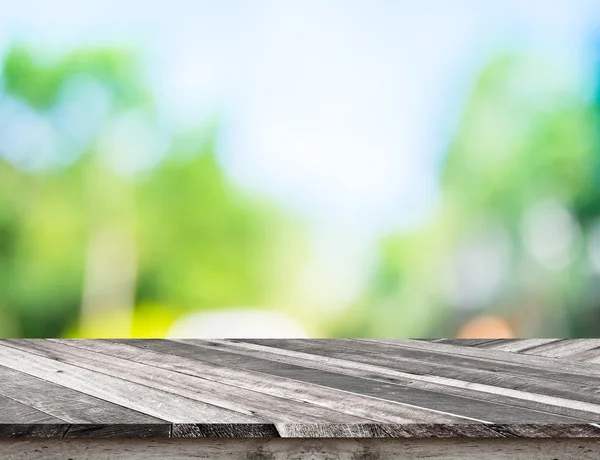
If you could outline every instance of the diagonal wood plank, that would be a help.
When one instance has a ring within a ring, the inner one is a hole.
[[[10,338],[5,344],[52,359],[59,359],[63,362],[89,370],[115,377],[120,377],[132,382],[218,407],[240,413],[246,413],[269,421],[284,422],[316,422],[325,420],[334,423],[357,423],[366,420],[343,413],[315,406],[302,402],[298,402],[245,389],[225,383],[217,383],[206,379],[170,371],[113,356],[108,356],[55,342],[46,340],[26,341]]]
[[[398,347],[372,342],[344,340],[343,344],[338,341],[333,342],[329,339],[305,341],[292,339],[273,342],[272,340],[244,339],[244,342],[267,345],[270,343],[278,348],[315,354],[351,361],[377,365],[398,370],[410,369],[411,373],[426,374],[455,379],[465,379],[470,382],[529,392],[597,405],[600,392],[600,382],[596,379],[589,383],[570,382],[566,385],[558,379],[558,374],[531,369],[531,375],[527,373],[528,369],[490,361],[482,361],[472,364],[467,357],[459,360],[449,354],[442,360],[431,358],[426,354],[412,349],[402,350]]]
[[[527,368],[543,370],[565,374],[577,379],[583,377],[600,378],[600,367],[593,364],[525,354],[492,349],[483,349],[475,347],[464,347],[441,343],[425,342],[406,339],[356,339],[357,341],[383,344],[405,348],[409,348],[449,355],[459,356],[472,359],[479,358],[488,361],[495,361],[517,365]]]
[[[503,340],[492,343],[483,347],[486,349],[500,350],[504,351],[515,352],[520,352],[543,345],[555,342],[560,339],[535,338],[537,339],[527,339],[507,340]]]
[[[597,347],[576,353],[569,356],[569,361],[573,360],[578,361],[587,362],[596,364],[600,363],[600,345]]]
[[[492,344],[500,342],[503,343],[507,341],[505,338],[500,340],[496,339],[458,339],[442,338],[433,340],[433,342],[453,345],[467,347],[473,347],[484,346],[491,343]]]
[[[579,339],[575,340],[571,339],[563,339],[522,350],[522,353],[555,358],[561,358],[568,357],[571,355],[591,350],[600,347],[600,340],[596,339]]]
[[[0,339],[0,438],[56,438],[65,446],[72,445],[70,440],[140,438],[146,444],[154,438],[172,438],[178,443],[188,438],[215,438],[312,439],[377,439],[402,438],[449,440],[469,438],[502,440],[544,438],[543,446],[556,437],[600,439],[600,365],[576,359],[596,360],[600,341],[555,339],[488,339],[467,343],[442,340],[305,339],[127,340],[37,340]],[[310,442],[291,452],[292,458],[346,457],[340,452],[318,450],[321,444]],[[267,451],[261,447],[242,456],[262,459]],[[358,458],[373,458],[374,451],[363,451]],[[159,450],[162,459],[170,456],[166,449]],[[69,451],[59,458],[74,458]],[[536,356],[536,351],[552,356]]]
[[[65,421],[52,416],[46,413],[2,395],[0,395],[0,411],[2,423],[7,424],[16,424],[20,423],[25,424],[29,423],[36,424],[66,424]]]
[[[60,419],[5,396],[0,395],[0,437],[25,437],[29,436],[44,437],[57,436],[62,437],[69,428],[69,424]]]
[[[165,421],[88,395],[71,389],[0,365],[0,395],[4,395],[21,403],[73,424],[84,423],[98,424],[105,423],[113,423],[117,420],[124,424],[154,424],[165,425]],[[25,387],[28,391],[23,391]]]
[[[366,352],[388,353],[391,359],[405,358],[423,360],[476,369],[487,370],[509,375],[514,374],[521,376],[567,382],[595,387],[600,384],[600,374],[596,375],[592,373],[586,375],[579,372],[566,372],[563,368],[564,361],[558,361],[554,358],[550,363],[541,362],[538,357],[534,358],[537,364],[524,366],[519,360],[522,354],[499,352],[495,347],[493,351],[468,349],[457,352],[456,347],[446,350],[433,349],[429,344],[415,347],[415,341],[408,341],[389,343],[385,341],[376,341],[365,339],[345,339],[334,345],[355,350],[364,347]]]
[[[198,348],[174,342],[145,340],[125,340],[113,341],[79,340],[67,344],[113,356],[120,356],[137,362],[207,379],[220,384],[234,385],[283,398],[311,404],[355,416],[364,417],[380,422],[397,423],[403,420],[407,422],[419,420],[458,422],[463,418],[458,410],[451,415],[437,410],[429,410],[426,403],[424,406],[413,400],[409,403],[387,399],[379,392],[374,396],[354,391],[342,382],[335,385],[340,375],[320,371],[318,382],[308,374],[313,370],[294,366],[285,365],[278,373],[279,363],[262,360],[253,360],[246,357],[217,352],[225,359],[219,363],[214,357],[206,362],[204,353],[198,353]],[[345,379],[362,387],[368,386],[382,388],[381,383],[349,377]],[[451,399],[447,405],[452,406]],[[248,368],[248,364],[256,371]],[[168,359],[164,354],[171,355]]]
[[[497,339],[493,340],[469,339],[438,339],[433,342],[448,345],[453,345],[461,347],[476,347],[498,351],[505,351],[552,358],[568,358],[571,360],[596,363],[600,361],[600,339],[567,339],[545,338],[536,338],[532,339]],[[396,342],[396,339],[379,341],[385,343],[391,343]],[[502,356],[494,354],[492,359],[498,359]],[[406,339],[397,339],[400,341],[406,341]]]
[[[238,413],[135,383],[112,376],[92,371],[57,360],[41,356],[34,353],[15,348],[18,343],[12,343],[9,347],[7,340],[1,340],[0,345],[0,365],[85,393],[90,395],[167,421],[185,423],[191,419],[199,422],[220,419],[226,422],[237,423],[249,423],[262,420],[252,415]]]
[[[563,417],[513,405],[486,400],[484,394],[480,394],[482,399],[477,399],[473,392],[464,392],[460,396],[448,394],[447,387],[438,385],[435,392],[431,387],[420,388],[387,382],[378,382],[371,378],[355,377],[322,370],[318,370],[224,352],[217,350],[206,349],[199,353],[198,349],[188,344],[156,340],[118,340],[119,345],[130,345],[127,349],[104,342],[84,339],[73,344],[113,355],[128,356],[136,361],[185,372],[193,372],[218,381],[229,378],[241,384],[257,388],[265,384],[267,390],[276,391],[284,397],[300,397],[312,402],[329,404],[338,402],[336,408],[352,405],[352,410],[368,411],[377,408],[378,415],[389,412],[390,402],[401,402],[441,412],[446,412],[479,421],[504,422],[514,422],[535,421],[540,423],[563,422],[577,422],[574,418]],[[143,355],[139,352],[131,352],[131,346],[159,352],[155,353],[146,351]],[[178,360],[165,360],[159,353],[178,355]],[[325,391],[329,388],[343,390],[344,393]],[[393,419],[377,417],[378,421],[393,421]],[[264,378],[261,374],[286,378]],[[209,363],[215,363],[221,366],[209,368]],[[364,396],[378,398],[367,400],[366,408]],[[298,386],[297,381],[309,384]],[[313,388],[319,389],[316,395]]]
[[[207,347],[230,351],[234,353],[276,361],[283,363],[293,363],[300,366],[337,372],[346,375],[351,375],[407,385],[416,385],[420,388],[444,389],[448,394],[471,395],[476,398],[481,393],[483,399],[515,405],[598,422],[600,414],[598,406],[565,399],[530,393],[523,391],[500,388],[490,385],[475,384],[461,380],[449,379],[433,375],[421,375],[390,369],[375,365],[333,358],[243,342],[222,340],[201,340],[191,339],[184,342],[199,347]]]

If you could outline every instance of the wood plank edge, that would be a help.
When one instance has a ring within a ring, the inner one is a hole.
[[[361,438],[446,439],[543,438],[586,438],[600,440],[600,425],[595,424],[434,424],[415,423],[411,424],[278,424],[177,424],[160,425],[78,424],[0,424],[0,438],[62,438],[67,439],[90,438],[98,439],[111,438],[127,439],[150,438],[188,438],[237,439],[260,438],[264,439],[287,438]]]

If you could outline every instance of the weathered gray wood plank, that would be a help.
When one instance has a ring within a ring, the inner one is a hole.
[[[453,345],[463,347],[475,347],[493,350],[498,350],[524,354],[554,358],[567,358],[584,361],[588,358],[596,358],[600,357],[600,339],[567,339],[545,338],[536,338],[532,339],[497,339],[491,340],[469,339],[442,339],[436,342],[448,345]]]
[[[203,443],[206,439],[261,438],[255,448],[228,452],[236,458],[251,459],[330,458],[346,459],[385,458],[389,438],[445,440],[447,447],[460,439],[527,439],[540,448],[560,437],[600,440],[600,366],[592,362],[576,361],[575,357],[594,360],[600,340],[524,339],[473,341],[468,345],[434,340],[383,340],[361,339],[318,340],[78,340],[32,340],[0,339],[0,439],[29,437],[31,441],[47,437],[60,438],[62,447],[77,449],[70,439],[112,442],[110,438],[145,438],[137,444],[141,449],[161,438],[184,444],[189,437]],[[351,441],[356,450],[348,450],[349,444],[320,444],[297,444],[297,438],[310,438],[314,442]],[[168,446],[161,456],[169,458],[178,444],[158,444],[153,446]],[[367,438],[377,442],[374,450],[355,440]],[[211,453],[222,454],[210,448],[216,444],[203,444]],[[528,449],[533,444],[523,444],[519,449]],[[284,444],[269,443],[279,438]],[[218,444],[229,450],[232,445]]]
[[[355,392],[342,383],[335,384],[341,375],[319,371],[319,375],[309,377],[315,370],[286,365],[278,372],[277,363],[250,358],[218,352],[212,354],[212,361],[203,361],[204,353],[199,353],[197,348],[176,342],[154,341],[143,341],[139,343],[140,347],[128,344],[139,342],[125,341],[114,342],[108,341],[79,340],[71,345],[91,350],[101,351],[107,355],[127,357],[137,362],[207,379],[222,384],[235,385],[283,398],[311,404],[373,421],[396,423],[403,421],[436,421],[442,423],[461,422],[460,410],[453,415],[439,411],[429,410],[426,405],[417,405],[415,400],[408,403],[384,398],[375,390],[376,395],[367,395]],[[382,388],[381,383],[345,376],[344,380],[375,388]],[[215,364],[215,354],[220,354],[226,362]],[[154,345],[163,352],[155,352],[149,349]],[[246,369],[246,363],[261,372]],[[176,353],[179,349],[183,355],[188,354],[195,357],[189,358]],[[237,360],[235,367],[231,367],[233,357]],[[324,421],[327,413],[323,411],[323,418],[315,422]],[[301,419],[295,418],[295,422],[301,423]],[[169,355],[171,359],[166,359],[165,352]],[[293,369],[293,375],[288,374]]]
[[[76,366],[28,352],[7,345],[7,341],[2,341],[0,345],[0,365],[85,393],[103,400],[112,402],[155,417],[172,422],[186,423],[190,420],[210,422],[219,419],[225,422],[238,423],[249,423],[262,420],[251,415],[238,413],[135,383],[99,372],[95,372]]]
[[[494,349],[483,349],[475,347],[465,347],[453,345],[447,343],[414,341],[407,339],[383,339],[379,340],[367,339],[358,339],[364,341],[399,346],[405,348],[412,348],[470,358],[481,358],[485,360],[498,361],[509,363],[517,364],[527,368],[558,371],[578,376],[600,377],[600,367],[589,363],[546,357],[529,355]]]
[[[434,339],[433,342],[460,346],[471,347],[483,346],[483,345],[491,343],[498,342],[498,339],[460,339],[442,338],[440,339]]]
[[[262,420],[277,422],[285,422],[306,423],[324,421],[335,423],[359,423],[367,420],[329,409],[245,389],[222,382],[218,383],[186,374],[176,373],[155,367],[62,344],[57,342],[45,340],[34,340],[28,341],[13,339],[5,341],[7,345],[51,359],[60,359],[61,363],[67,363],[88,370],[120,378],[158,390],[174,394],[223,409],[258,417]]]
[[[330,424],[277,424],[276,427],[282,438],[374,438],[389,437],[389,433],[385,430],[384,426],[388,426],[389,424],[380,425],[376,424],[357,424],[347,425],[338,424],[334,425]]]
[[[80,423],[88,423],[92,424],[111,423],[118,421],[123,424],[153,424],[169,426],[165,421],[88,395],[15,370],[0,365],[0,394],[58,418],[66,422],[75,424]]]
[[[598,377],[585,376],[563,372],[560,365],[553,368],[527,367],[508,362],[502,362],[491,359],[472,358],[467,356],[457,357],[448,352],[441,356],[436,356],[436,352],[413,351],[412,347],[392,346],[382,343],[366,342],[361,340],[346,344],[335,343],[331,345],[332,350],[327,352],[339,355],[340,351],[346,355],[364,348],[356,359],[363,360],[368,359],[393,368],[406,363],[415,369],[435,375],[455,378],[462,374],[467,381],[483,383],[493,381],[495,386],[517,389],[525,389],[529,387],[537,393],[576,399],[593,403],[597,401],[597,396],[600,392],[600,381]],[[316,349],[324,345],[312,341],[299,346]],[[298,347],[298,344],[288,345],[287,341],[282,347]],[[421,360],[422,366],[411,364]]]
[[[4,438],[63,438],[71,426],[66,423],[31,423],[0,423],[0,446],[2,445]],[[2,450],[0,447],[0,458],[4,460],[5,457],[2,456]]]
[[[281,436],[274,424],[222,424],[218,423],[210,424],[193,424],[173,424],[172,438],[277,438]]]
[[[498,387],[505,383],[514,387],[518,383],[524,386],[548,387],[548,391],[566,391],[590,393],[597,389],[600,393],[600,377],[583,376],[566,372],[556,367],[551,369],[529,368],[514,363],[498,361],[479,357],[457,356],[452,353],[442,353],[442,357],[436,352],[378,342],[358,340],[334,340],[326,339],[306,341],[298,340],[285,340],[273,342],[266,340],[256,340],[250,339],[241,341],[291,350],[337,357],[345,360],[376,363],[382,366],[393,368],[409,366],[416,372],[455,378],[462,376],[472,382],[497,378]],[[569,382],[569,386],[562,383]]]
[[[600,438],[600,425],[590,424],[556,424],[550,425],[528,424],[509,424],[507,425],[496,425],[489,427],[492,429],[507,436],[513,436],[531,438],[569,438],[573,437],[578,438]]]
[[[543,356],[555,358],[561,358],[568,357],[571,355],[600,347],[600,340],[596,339],[579,339],[575,340],[571,339],[563,339],[532,347],[520,351],[525,354],[532,354],[538,356]]]
[[[474,384],[470,382],[444,378],[433,375],[422,375],[400,371],[370,364],[356,362],[299,352],[236,341],[214,340],[198,340],[192,339],[184,342],[202,348],[214,348],[252,357],[276,361],[285,364],[292,363],[304,367],[350,375],[421,388],[427,388],[461,396],[469,396],[526,408],[595,421],[600,421],[600,414],[580,408],[578,403],[570,400],[534,394],[522,391],[499,388],[491,385]]]
[[[41,411],[27,405],[23,404],[5,396],[0,396],[0,423],[9,424],[13,423],[17,424],[20,423],[24,424],[28,423],[37,424],[63,424],[65,421],[52,416],[47,413]]]
[[[333,388],[358,395],[365,395],[385,401],[403,402],[441,412],[447,412],[471,419],[493,423],[525,422],[534,423],[578,423],[576,418],[563,417],[540,411],[507,404],[508,400],[498,403],[484,399],[486,395],[479,395],[471,391],[458,395],[448,394],[447,386],[438,386],[435,391],[430,388],[417,388],[396,383],[382,382],[374,382],[372,378],[357,377],[271,361],[215,350],[207,349],[201,353],[191,345],[185,343],[151,340],[144,341],[132,340],[117,341],[123,344],[177,356],[179,359],[167,363],[160,354],[146,354],[154,365],[186,372],[192,369],[210,379],[206,362],[216,363],[225,366],[235,366],[235,370],[229,367],[223,378],[228,378],[230,374],[232,379],[255,387],[263,383],[254,372],[239,372],[239,369],[248,370],[256,370],[266,374],[291,379],[289,383],[284,380],[268,380],[268,384],[279,392],[287,390],[284,397],[294,397],[300,394],[305,398],[312,398],[306,393],[312,386],[303,386],[300,393],[294,381],[299,381],[327,388]],[[99,346],[97,341],[77,341],[76,345],[87,346],[93,349],[101,346],[103,351],[115,356],[127,354],[127,350],[104,342]],[[335,392],[324,395],[321,389],[320,396],[328,398],[325,402],[344,396],[340,404],[361,402],[359,398],[351,398]],[[135,352],[131,358],[148,363],[148,359]],[[377,407],[371,404],[371,413]],[[420,421],[427,421],[422,415]],[[588,417],[590,414],[579,414]],[[286,389],[281,387],[287,383]],[[289,391],[295,392],[291,396]],[[579,418],[579,422],[586,419]]]
[[[414,374],[439,376],[457,381],[461,380],[484,385],[494,388],[503,388],[558,398],[571,407],[590,412],[600,413],[600,384],[586,386],[571,382],[567,385],[560,381],[545,379],[532,370],[532,376],[527,376],[524,369],[517,371],[500,364],[495,369],[492,363],[483,363],[477,367],[468,367],[463,363],[453,360],[451,356],[444,356],[444,360],[428,360],[426,355],[412,355],[408,357],[401,355],[400,348],[377,343],[344,341],[344,343],[314,340],[309,341],[287,340],[276,341],[248,339],[240,342],[269,346],[287,350],[312,354],[353,362],[369,364],[401,371],[408,369]]]
[[[151,424],[129,423],[119,423],[118,418],[111,423],[106,422],[101,424],[85,423],[71,425],[68,430],[63,436],[67,438],[112,438],[116,437],[125,438],[167,438],[171,437],[172,427],[171,423]]]
[[[572,360],[593,363],[591,364],[596,364],[600,363],[600,344],[598,347],[576,353],[569,356],[568,358],[570,361]]]
[[[496,350],[502,350],[516,352],[531,355],[555,358],[568,358],[569,360],[594,362],[600,358],[600,339],[521,339],[511,343],[506,344],[502,343],[498,344],[494,343],[489,348]],[[456,345],[463,345],[459,343]]]
[[[521,339],[501,340],[497,340],[481,345],[481,347],[487,349],[500,350],[514,352],[521,352],[528,349],[537,347],[548,343],[555,342],[560,339],[537,338],[535,339]],[[459,340],[453,342],[457,345],[462,345],[461,341]]]

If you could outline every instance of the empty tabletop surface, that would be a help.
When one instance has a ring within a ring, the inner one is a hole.
[[[600,339],[386,339],[266,339],[110,340],[0,339],[0,437],[173,437],[264,438],[287,437],[420,438],[585,437],[600,438]]]

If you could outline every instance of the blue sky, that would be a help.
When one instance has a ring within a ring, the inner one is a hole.
[[[220,156],[229,173],[241,187],[265,194],[312,219],[318,225],[347,228],[366,235],[418,224],[434,212],[438,196],[436,168],[477,68],[493,51],[509,47],[532,47],[577,67],[586,59],[586,40],[600,16],[598,2],[588,0],[479,2],[475,1],[283,1],[184,1],[156,2],[103,0],[98,2],[25,0],[4,4],[0,16],[0,44],[5,46],[14,38],[22,38],[58,50],[91,44],[118,44],[139,46],[147,56],[150,74],[167,116],[193,122],[220,113],[226,122],[219,145]]]

